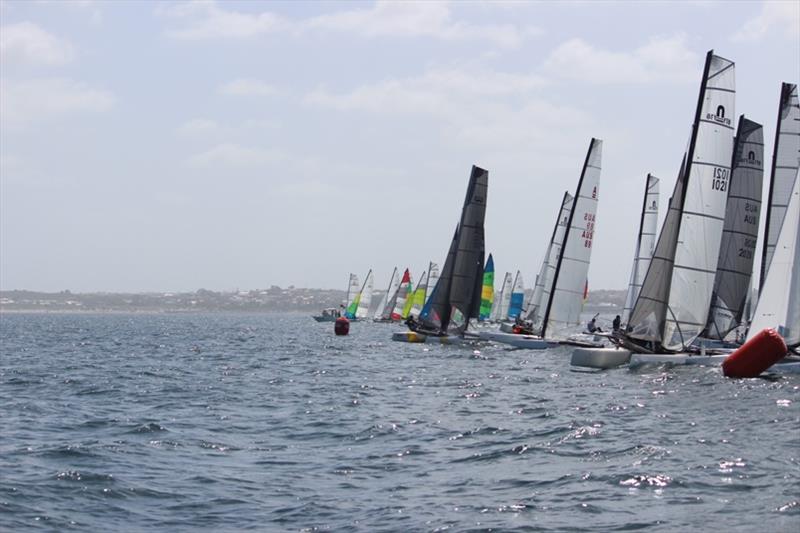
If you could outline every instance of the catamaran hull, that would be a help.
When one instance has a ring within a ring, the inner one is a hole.
[[[445,335],[447,336],[430,336],[411,331],[404,331],[402,332],[396,332],[392,334],[392,340],[397,342],[418,343],[433,343],[450,345],[461,344],[469,340],[459,336]]]
[[[708,355],[706,356],[682,353],[684,354],[632,354],[629,363],[629,368],[635,368],[646,365],[668,365],[677,366],[688,365],[721,366],[722,362],[730,356],[730,354]],[[800,373],[800,362],[790,359],[785,362],[779,362],[773,365],[766,370],[767,373],[776,373],[780,374],[791,373]]]
[[[333,316],[312,316],[313,319],[317,322],[335,322],[337,317]]]
[[[548,341],[537,336],[508,333],[496,331],[490,332],[480,332],[478,336],[480,340],[504,343],[518,348],[542,350],[558,346],[558,342],[554,341]]]
[[[617,367],[627,364],[631,358],[631,351],[623,348],[576,348],[572,353],[570,364],[574,366],[601,369],[608,369]]]

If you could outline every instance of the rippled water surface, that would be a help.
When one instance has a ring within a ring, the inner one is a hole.
[[[0,315],[0,529],[183,530],[348,530],[371,531],[493,530],[508,531],[630,530],[675,531],[800,531],[800,375],[748,380],[726,380],[717,368],[686,367],[582,372],[569,369],[567,348],[537,352],[490,346],[455,347],[392,343],[389,338],[396,325],[353,323],[350,337],[334,337],[331,324],[317,324],[305,315],[13,315]]]

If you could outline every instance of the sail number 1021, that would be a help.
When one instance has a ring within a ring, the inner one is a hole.
[[[728,184],[729,170],[725,168],[715,167],[712,178],[712,190],[715,190],[723,192],[727,191]]]

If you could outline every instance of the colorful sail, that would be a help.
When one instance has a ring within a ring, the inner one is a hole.
[[[481,306],[479,316],[479,320],[484,321],[490,318],[492,308],[494,293],[494,266],[492,254],[489,254],[486,264],[484,268],[482,289],[481,294]]]
[[[352,309],[352,314],[354,316],[358,303],[354,302],[360,290],[361,285],[358,277],[356,274],[350,273],[349,278],[347,294],[345,302],[345,313]]]
[[[355,312],[355,318],[366,318],[368,315],[368,311],[371,303],[373,288],[373,283],[374,283],[372,270],[369,271],[359,294],[359,300],[357,308]]]
[[[524,281],[521,272],[518,270],[514,279],[511,292],[507,317],[513,320],[518,318],[522,311],[524,303]]]
[[[408,269],[406,269],[397,291],[396,297],[394,299],[395,303],[391,315],[391,319],[397,321],[404,319],[403,313],[407,299],[412,290],[412,280],[411,275]]]
[[[428,284],[428,272],[423,272],[411,299],[410,300],[411,303],[409,311],[409,315],[417,319],[424,305]]]

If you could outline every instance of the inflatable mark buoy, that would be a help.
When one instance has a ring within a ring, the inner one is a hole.
[[[339,336],[349,335],[349,328],[350,324],[349,320],[345,317],[340,317],[336,319],[334,327],[335,335]]]
[[[776,330],[768,328],[761,331],[739,348],[723,361],[722,366],[724,375],[728,377],[739,378],[756,377],[766,370],[786,355],[788,350],[784,340]]]

